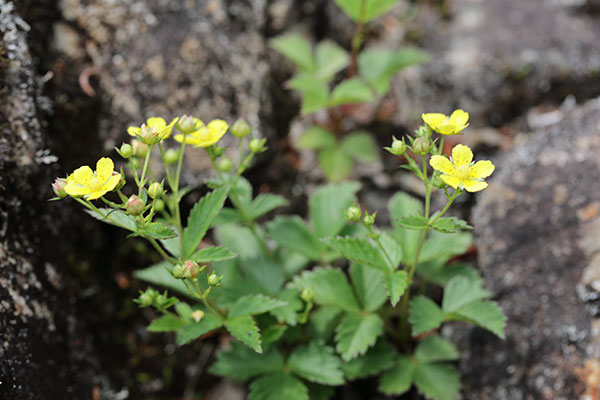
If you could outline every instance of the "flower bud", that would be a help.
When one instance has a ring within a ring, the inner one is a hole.
[[[221,283],[222,277],[219,276],[214,273],[212,273],[208,278],[208,282],[210,286],[219,286]]]
[[[362,212],[360,208],[359,207],[351,206],[353,207],[349,207],[345,210],[344,215],[347,220],[351,222],[358,222],[362,216]]]
[[[127,201],[126,204],[126,210],[128,214],[136,216],[140,214],[144,211],[145,205],[145,204],[142,199],[135,195],[131,195]]]
[[[161,199],[155,199],[154,202],[154,209],[156,212],[160,212],[164,211],[165,207],[165,202]]]
[[[147,155],[148,148],[145,144],[136,139],[132,139],[131,143],[133,150],[133,155],[136,157],[143,158]]]
[[[196,127],[196,124],[192,116],[186,115],[184,115],[179,119],[177,127],[182,133],[190,133],[194,131]]]
[[[172,276],[177,279],[182,279],[183,277],[183,269],[182,265],[178,264],[174,266],[171,271]]]
[[[158,182],[153,182],[149,187],[147,191],[148,194],[150,198],[155,199],[162,197],[164,193],[163,184]]]
[[[406,145],[403,140],[398,140],[397,138],[393,137],[392,136],[393,141],[391,147],[385,147],[386,150],[392,154],[395,155],[399,156],[405,153],[406,149]]]
[[[255,154],[264,152],[266,149],[266,147],[264,147],[265,142],[266,144],[266,139],[259,139],[255,138],[250,141],[249,146],[249,150],[253,153]]]
[[[308,303],[312,301],[314,298],[314,294],[313,290],[305,288],[306,289],[303,289],[300,296],[302,300]]]
[[[56,178],[53,184],[52,183],[52,188],[57,197],[61,198],[61,199],[67,196],[67,194],[64,188],[65,187],[67,183],[66,179],[62,178]]]
[[[430,150],[431,149],[431,145],[430,140],[424,137],[418,137],[414,142],[412,148],[413,146],[413,152],[416,154],[423,155],[427,154]]]
[[[152,305],[153,305],[157,292],[150,288],[145,291],[146,292],[141,292],[139,297],[134,301],[141,307],[148,307]]]
[[[231,133],[235,136],[239,138],[241,138],[245,137],[251,133],[252,129],[248,123],[244,120],[242,119],[238,119],[234,124],[231,129]]]
[[[421,125],[415,132],[417,137],[421,137],[428,138],[431,136],[431,129],[426,125]]]
[[[165,153],[164,158],[167,165],[171,165],[177,163],[179,158],[179,152],[174,149],[167,149]]]
[[[365,215],[363,219],[363,221],[366,225],[371,226],[375,223],[376,213],[375,211],[372,215],[370,215],[367,213],[365,213]]]
[[[219,171],[224,172],[228,172],[233,168],[233,164],[231,160],[230,159],[226,157],[221,157],[218,162],[216,166]]]
[[[202,270],[196,262],[189,260],[188,260],[184,262],[183,267],[183,277],[187,279],[196,279]]]
[[[126,159],[129,159],[133,154],[134,153],[133,148],[130,144],[126,143],[123,143],[120,148],[117,152],[118,152],[120,156]]]
[[[205,314],[204,311],[200,310],[195,310],[197,311],[192,312],[191,316],[197,324],[203,318]]]
[[[446,183],[441,179],[439,175],[435,175],[431,182],[433,186],[439,188],[439,189],[443,189],[446,185]]]

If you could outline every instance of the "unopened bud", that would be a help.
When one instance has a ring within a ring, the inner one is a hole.
[[[441,179],[439,175],[436,175],[432,180],[431,182],[433,186],[439,188],[439,189],[443,189],[446,185],[446,183]]]
[[[358,222],[362,216],[362,212],[360,208],[359,207],[351,206],[353,207],[349,207],[345,210],[344,215],[347,220],[351,222]]]
[[[307,303],[312,301],[314,298],[314,294],[313,290],[305,288],[306,289],[303,289],[300,296],[303,301],[307,302]]]
[[[52,188],[57,197],[62,198],[66,197],[68,195],[67,194],[64,188],[65,187],[67,183],[66,179],[62,178],[56,178],[53,184],[52,183]]]
[[[239,138],[243,138],[251,133],[252,129],[248,123],[244,120],[242,119],[238,119],[234,124],[231,129],[231,133],[235,136]]]
[[[187,279],[193,279],[197,278],[201,271],[201,269],[197,263],[193,261],[189,260],[188,260],[184,262],[183,267],[183,277]]]
[[[200,321],[204,316],[205,315],[204,311],[200,310],[193,311],[191,315],[192,317],[196,323],[200,322]]]
[[[158,182],[153,182],[149,187],[147,191],[147,192],[150,197],[150,198],[155,199],[162,197],[164,193],[163,184]]]
[[[147,155],[148,148],[145,144],[136,139],[132,139],[131,143],[133,150],[133,155],[136,157],[143,158]]]
[[[178,122],[177,127],[181,132],[186,133],[190,133],[194,131],[196,127],[196,124],[192,116],[186,115],[185,115],[180,118]]]
[[[431,147],[431,145],[430,140],[424,137],[418,137],[414,142],[412,148],[413,146],[413,152],[416,154],[422,155],[426,154],[430,151]]]
[[[372,215],[370,215],[367,213],[365,213],[365,215],[363,219],[363,221],[365,224],[370,226],[374,224],[375,223],[376,213],[375,211]]]
[[[164,211],[165,207],[165,202],[161,199],[155,199],[154,202],[154,209],[156,212],[160,212]]]
[[[141,293],[139,297],[134,301],[141,307],[147,307],[151,306],[154,302],[157,293],[152,289],[147,289],[146,291]]]
[[[119,182],[115,188],[115,190],[120,190],[125,186],[126,182],[126,180],[124,174],[120,174],[121,176]],[[113,175],[118,174],[115,172],[113,172]]]
[[[140,214],[144,211],[145,205],[145,204],[142,199],[135,195],[131,195],[127,201],[126,204],[126,210],[128,214],[136,216]]]
[[[179,152],[174,149],[167,149],[165,153],[164,157],[166,164],[170,165],[173,164],[177,163],[179,158]]]
[[[386,147],[385,149],[392,154],[395,155],[399,156],[405,153],[406,149],[406,145],[403,140],[399,140],[394,137],[393,136],[393,141],[391,147]]]
[[[421,125],[415,132],[417,137],[420,137],[429,138],[431,134],[431,130],[428,125]]]
[[[182,265],[178,264],[174,266],[171,271],[172,276],[177,279],[182,279],[183,277],[183,269]]]
[[[216,166],[219,171],[224,172],[228,172],[233,168],[233,164],[231,160],[230,159],[226,157],[221,157],[218,162]]]
[[[264,147],[265,142],[266,144],[266,139],[259,139],[255,138],[250,141],[249,146],[249,150],[253,153],[261,153],[265,151],[267,147]]]
[[[118,152],[120,156],[126,159],[129,159],[133,154],[134,153],[133,148],[130,144],[126,143],[123,143],[120,148],[117,152]]]
[[[208,278],[208,282],[210,286],[219,286],[221,282],[222,279],[223,278],[214,273],[212,273]]]

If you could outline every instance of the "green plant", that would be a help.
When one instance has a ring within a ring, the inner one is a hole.
[[[229,127],[220,119],[204,125],[200,120],[184,116],[168,125],[160,118],[153,118],[141,127],[128,130],[141,141],[135,147],[125,143],[118,151],[127,161],[126,169],[136,184],[129,195],[124,194],[124,172],[116,173],[111,159],[101,158],[95,172],[85,165],[52,185],[59,199],[70,196],[87,208],[88,213],[106,223],[113,224],[149,241],[165,261],[136,272],[135,277],[170,290],[176,297],[149,287],[136,300],[140,307],[153,307],[160,316],[147,326],[150,332],[174,332],[177,345],[184,345],[214,331],[228,332],[235,339],[221,351],[211,369],[211,373],[249,384],[251,400],[328,399],[336,386],[363,377],[379,374],[379,390],[386,394],[402,394],[414,385],[427,399],[448,400],[455,398],[459,389],[459,377],[453,363],[460,356],[454,345],[437,333],[445,321],[471,322],[503,338],[505,318],[473,267],[453,260],[471,245],[470,225],[457,218],[443,216],[455,200],[466,191],[480,191],[488,185],[482,180],[495,170],[491,161],[473,162],[470,148],[457,144],[450,160],[441,154],[442,144],[432,138],[433,133],[456,134],[466,127],[469,115],[459,110],[448,117],[441,114],[423,114],[427,124],[418,129],[415,137],[394,141],[388,152],[407,158],[407,167],[425,184],[425,203],[404,193],[394,194],[388,205],[392,227],[376,227],[376,213],[368,213],[359,206],[356,196],[362,186],[353,181],[320,186],[310,198],[307,221],[296,215],[281,215],[263,222],[268,213],[289,203],[283,197],[268,193],[254,194],[250,184],[242,175],[255,155],[265,150],[264,140],[244,138],[251,132],[247,124],[235,124],[231,132],[237,137],[239,154],[236,164],[227,158],[218,143]],[[191,189],[179,187],[185,145],[205,148],[217,175],[206,183],[212,189],[194,205],[184,226],[179,203]],[[149,160],[156,149],[161,155],[167,188],[147,178],[160,176],[161,171],[150,171]],[[435,213],[429,208],[433,190],[445,191],[447,205]],[[173,137],[182,144],[176,154],[162,147],[174,126],[182,133]],[[444,287],[442,298],[429,298],[429,287]],[[212,227],[216,244],[209,246],[205,236]],[[98,208],[92,201],[101,200],[107,207]],[[114,192],[115,201],[105,198]]]
[[[369,132],[361,129],[347,132],[341,122],[351,116],[353,111],[352,107],[343,107],[354,104],[377,102],[389,91],[391,79],[397,72],[409,66],[426,62],[429,57],[423,51],[413,48],[394,50],[382,48],[362,48],[363,44],[366,24],[391,9],[401,0],[335,0],[336,4],[358,25],[353,39],[350,53],[332,41],[326,40],[317,43],[313,50],[312,44],[300,34],[290,33],[274,38],[270,46],[295,63],[299,73],[289,81],[289,86],[300,93],[302,100],[301,114],[309,114],[329,108],[328,119],[320,124],[314,124],[304,131],[298,142],[299,148],[318,151],[318,161],[328,181],[339,181],[349,176],[355,161],[364,162],[371,162],[379,160],[379,153],[375,142]],[[347,71],[344,77],[333,86],[334,78],[343,70]]]

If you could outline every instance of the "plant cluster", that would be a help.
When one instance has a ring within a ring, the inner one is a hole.
[[[444,135],[460,133],[467,125],[468,114],[458,109],[450,117],[440,114],[423,114],[425,125],[400,141],[394,138],[388,152],[406,159],[408,168],[425,184],[425,202],[399,192],[389,200],[390,228],[376,225],[376,213],[362,209],[356,197],[362,185],[352,181],[320,186],[309,199],[308,219],[293,214],[268,218],[268,213],[289,203],[283,196],[267,193],[256,194],[243,175],[255,155],[265,150],[265,139],[251,138],[251,128],[242,120],[231,126],[219,119],[206,124],[187,115],[167,123],[161,118],[149,118],[145,124],[127,130],[135,139],[116,150],[127,161],[119,173],[110,158],[100,158],[95,171],[85,165],[52,184],[58,198],[70,197],[84,206],[90,215],[148,241],[163,258],[162,262],[136,272],[134,276],[170,291],[146,290],[135,300],[140,307],[153,307],[159,316],[147,326],[150,332],[174,332],[178,346],[201,339],[212,331],[226,332],[235,339],[221,350],[210,370],[214,374],[249,384],[249,400],[284,400],[327,399],[345,382],[374,375],[379,376],[379,391],[396,396],[416,387],[425,397],[440,400],[455,399],[459,390],[459,377],[454,365],[460,354],[452,343],[438,334],[443,324],[455,320],[478,325],[502,338],[505,319],[474,268],[454,258],[467,250],[472,240],[467,222],[445,214],[459,195],[484,189],[494,166],[490,161],[473,162],[473,154],[466,145],[455,146],[449,159],[442,152]],[[216,172],[206,183],[211,190],[194,205],[185,222],[181,212],[181,200],[192,188],[179,186],[186,145],[205,150]],[[238,140],[238,158],[234,161],[226,157],[219,141],[229,130]],[[448,203],[439,211],[430,210],[431,196],[436,189],[445,192]],[[176,128],[179,150],[165,149],[165,142]],[[151,170],[149,160],[153,153],[159,152],[163,170]],[[431,287],[443,288],[443,297],[428,297]],[[214,237],[213,246],[205,235],[211,228]],[[126,185],[126,175],[135,183]]]
[[[378,149],[370,133],[363,129],[347,131],[342,121],[347,120],[353,112],[351,105],[363,103],[375,103],[385,96],[390,89],[392,77],[401,70],[409,66],[426,62],[430,58],[423,51],[413,48],[393,50],[377,47],[363,48],[366,24],[384,14],[397,4],[401,0],[335,0],[335,3],[358,25],[349,52],[331,40],[324,40],[314,45],[298,33],[288,33],[271,40],[271,46],[295,64],[298,72],[288,83],[289,87],[299,92],[302,99],[301,114],[309,114],[328,109],[327,118],[319,124],[314,123],[305,130],[299,140],[298,147],[317,151],[319,165],[329,181],[339,181],[347,178],[352,171],[355,162],[373,162],[379,159]]]

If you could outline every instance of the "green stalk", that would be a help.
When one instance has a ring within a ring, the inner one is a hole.
[[[356,33],[352,39],[351,60],[351,66],[349,70],[349,76],[353,76],[356,72],[357,66],[357,61],[358,53],[363,42],[365,19],[367,0],[361,0],[360,11]]]
[[[185,146],[186,146],[186,134],[184,133],[182,142],[180,147],[179,154],[178,163],[176,172],[174,185],[172,187],[172,191],[175,198],[175,205],[174,209],[175,213],[175,222],[180,240],[181,257],[185,257],[184,242],[183,231],[183,227],[181,219],[180,207],[179,184],[180,182],[181,170],[183,162]]]
[[[141,178],[139,179],[138,188],[139,186],[138,196],[141,196],[143,188],[145,185],[145,176],[148,168],[150,157],[152,153],[153,149],[153,148],[152,144],[148,149],[145,159],[141,175]]]

